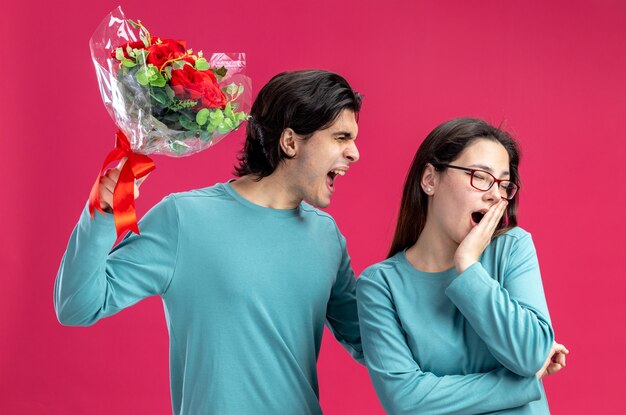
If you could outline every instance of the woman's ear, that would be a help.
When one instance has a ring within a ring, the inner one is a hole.
[[[296,133],[290,128],[286,128],[282,133],[279,140],[279,144],[281,149],[286,155],[290,157],[294,157],[297,152],[297,148],[298,144],[296,138]]]
[[[435,168],[431,163],[427,163],[421,178],[420,184],[424,192],[429,196],[434,195],[436,187],[438,180],[438,176],[437,172]]]

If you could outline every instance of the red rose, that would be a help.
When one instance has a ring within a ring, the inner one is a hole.
[[[167,61],[184,56],[186,51],[184,43],[168,39],[160,39],[162,43],[154,43],[145,50],[149,52],[146,59],[147,63],[151,64],[160,69]]]
[[[141,41],[137,41],[135,42],[131,42],[124,44],[121,46],[124,56],[126,59],[130,59],[130,55],[129,57],[127,50],[127,48],[129,45],[131,49],[143,49],[145,48],[145,44]],[[116,50],[114,49],[111,53],[111,57],[116,58]]]
[[[215,76],[211,70],[202,71],[198,71],[190,65],[186,65],[181,69],[173,70],[170,84],[176,95],[182,99],[189,99],[194,100],[201,99],[201,107],[197,106],[192,109],[197,111],[204,107],[211,108],[224,108],[226,104],[226,98],[219,86]]]

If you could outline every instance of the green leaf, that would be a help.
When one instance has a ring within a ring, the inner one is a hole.
[[[183,68],[187,62],[183,61],[184,60],[180,60],[172,63],[172,65],[174,70],[178,70]]]
[[[168,121],[173,121],[178,122],[179,116],[179,114],[174,112],[166,112],[168,113],[164,114],[161,118]],[[161,90],[159,89],[159,91],[163,91]]]
[[[175,93],[172,88],[168,85],[167,84],[164,88],[165,91],[169,98],[172,99],[175,97]],[[171,68],[170,69],[171,71]]]
[[[122,61],[125,59],[126,59],[122,48],[120,47],[119,47],[115,49],[115,56],[117,60]]]
[[[136,66],[136,63],[133,61],[129,59],[123,59],[121,63],[122,63],[122,65],[128,68],[132,68],[132,67]]]
[[[224,77],[226,75],[227,71],[227,70],[223,65],[222,67],[215,69],[216,68],[211,69],[214,73],[216,75],[220,77]]]
[[[151,96],[160,104],[164,107],[168,107],[172,100],[168,97],[168,96],[166,92],[163,88],[151,88]]]
[[[234,83],[232,83],[226,86],[226,93],[230,94],[228,95],[233,95],[237,92],[238,88],[238,86]]]
[[[226,117],[231,118],[232,118],[233,114],[233,111],[230,103],[231,102],[227,103],[224,109],[224,113]]]
[[[141,42],[142,40],[144,44],[147,48],[148,47],[150,46],[150,42],[149,40],[147,31],[143,27],[140,30],[139,35]]]
[[[127,21],[132,27],[136,29],[140,27],[137,23],[130,19],[127,19]]]
[[[197,123],[192,120],[189,116],[185,114],[181,114],[179,118],[179,121],[182,126],[187,130],[191,131],[195,131],[200,130],[200,129]]]
[[[171,150],[177,154],[184,154],[187,150],[188,148],[177,141],[170,141],[169,140],[168,145]]]
[[[149,76],[153,77],[158,75],[159,73],[159,71],[157,67],[152,64],[148,64],[146,67],[147,70],[149,74]]]
[[[147,55],[150,53],[144,49],[135,49],[135,53],[136,61],[139,63],[145,64],[146,62]]]
[[[230,131],[230,129],[227,125],[223,124],[219,124],[217,128],[218,133],[222,134],[226,133]]]
[[[207,108],[202,108],[196,115],[196,121],[198,125],[202,126],[206,124],[208,120],[210,112]]]
[[[244,112],[238,112],[236,116],[238,118],[236,118],[239,124],[244,121],[248,119],[248,115]]]
[[[208,62],[203,58],[198,58],[195,63],[195,69],[199,71],[201,71],[208,70],[210,67]]]
[[[165,79],[160,72],[157,71],[151,78],[150,83],[150,85],[161,88],[165,86],[166,85],[166,81]]]
[[[210,120],[211,124],[216,125],[220,124],[223,121],[224,117],[223,111],[219,109],[215,109],[217,110],[212,111],[209,116],[211,121]]]
[[[136,78],[138,83],[145,86],[149,84],[149,75],[145,67],[142,67],[135,75]]]
[[[237,95],[241,95],[244,91],[244,87],[243,84],[240,84],[238,90]]]
[[[212,134],[207,131],[201,131],[199,136],[198,138],[204,142],[208,142],[212,137]]]
[[[172,68],[172,67],[168,65],[164,69],[164,75],[167,80],[171,79],[172,75],[171,76]]]

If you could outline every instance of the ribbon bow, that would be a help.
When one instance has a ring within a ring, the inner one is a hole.
[[[89,209],[92,220],[96,209],[105,215],[100,205],[100,200],[99,187],[105,167],[114,161],[120,160],[125,157],[128,159],[122,167],[119,178],[113,193],[113,207],[114,221],[118,237],[127,230],[134,232],[139,235],[134,202],[134,180],[145,176],[152,171],[156,167],[151,159],[145,155],[134,153],[131,148],[130,143],[127,137],[121,130],[116,133],[116,148],[108,154],[102,166],[99,174],[91,190],[89,201]]]

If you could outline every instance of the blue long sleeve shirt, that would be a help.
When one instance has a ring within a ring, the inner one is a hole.
[[[129,234],[111,252],[116,236],[112,216],[98,215],[92,221],[86,208],[72,234],[57,276],[54,298],[58,319],[64,325],[88,326],[149,296],[160,295],[163,301],[170,338],[170,370],[173,413],[180,414],[320,414],[316,366],[324,325],[328,325],[335,336],[357,360],[362,359],[355,293],[355,281],[344,239],[330,216],[304,203],[292,210],[278,210],[259,206],[245,200],[228,183],[169,196],[148,212],[139,224],[141,235]]]
[[[547,358],[554,338],[542,285],[537,258],[530,234],[520,228],[515,228],[494,239],[477,262],[458,276],[454,268],[447,271],[431,273],[417,270],[408,262],[404,251],[365,270],[357,282],[357,297],[363,347],[369,372],[378,395],[386,411],[392,414],[474,414],[482,413],[543,414],[549,413],[543,385],[534,377]]]

